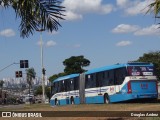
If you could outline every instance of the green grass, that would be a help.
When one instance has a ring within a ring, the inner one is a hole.
[[[50,107],[50,105],[48,104],[21,104],[20,107],[17,107],[17,105],[10,105],[12,106],[8,105],[2,105],[4,106],[0,108],[0,111],[5,111],[3,110],[8,111],[21,111],[25,110],[23,111],[27,110],[31,110],[38,109],[36,110],[44,108],[45,109]],[[5,107],[6,106],[8,107]]]

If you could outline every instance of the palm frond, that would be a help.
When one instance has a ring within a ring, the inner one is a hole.
[[[61,2],[58,0],[1,0],[3,3],[5,8],[6,7],[10,6],[15,10],[16,16],[16,18],[20,18],[21,20],[21,22],[19,26],[20,30],[20,36],[24,38],[25,37],[29,37],[29,35],[34,33],[34,31],[41,29],[47,30],[51,32],[53,31],[57,31],[60,26],[59,20],[64,20],[64,15],[61,13],[63,12],[65,7],[61,6]],[[1,6],[1,2],[0,4]]]
[[[155,0],[154,2],[148,5],[148,9],[149,8],[146,13],[146,14],[150,12],[153,12],[155,17],[155,18],[159,18],[160,10],[160,0]]]

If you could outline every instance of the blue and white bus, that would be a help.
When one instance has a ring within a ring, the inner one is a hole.
[[[134,100],[147,99],[154,100],[158,98],[158,94],[157,79],[154,73],[154,69],[153,64],[149,63],[140,63],[134,62],[136,63],[117,64],[109,66],[107,66],[95,69],[89,70],[87,72],[80,74],[73,74],[61,77],[53,81],[51,90],[52,92],[52,96],[50,102],[51,106],[57,105],[76,104],[85,103],[89,104],[90,103],[107,103],[121,102],[125,101]]]

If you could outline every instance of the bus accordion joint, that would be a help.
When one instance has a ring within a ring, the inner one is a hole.
[[[131,85],[131,81],[129,81],[127,85],[128,89],[128,92],[126,93],[131,94],[132,92]]]

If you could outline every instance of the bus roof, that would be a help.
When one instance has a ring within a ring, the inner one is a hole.
[[[127,65],[125,64],[120,64],[118,63],[114,65],[106,66],[102,67],[89,70],[84,74],[90,74],[103,71],[113,69],[123,67]]]
[[[89,70],[84,73],[87,74],[85,75],[94,73],[98,72],[102,72],[102,71],[114,69],[123,67],[132,66],[153,66],[153,64],[152,63],[140,62],[129,62],[124,64],[120,64],[118,63],[113,65],[107,66],[102,67]],[[78,74],[70,74],[72,75],[68,75],[61,77],[60,77],[54,80],[53,82],[55,82],[68,79],[72,78],[77,77],[80,75]]]
[[[72,78],[77,77],[80,75],[78,74],[70,74],[72,75],[68,75],[60,77],[54,80],[53,82],[55,82],[63,80]]]
[[[140,62],[128,62],[130,63],[120,64],[118,63],[113,65],[107,66],[102,67],[89,70],[84,74],[90,74],[103,71],[113,69],[124,67],[129,66],[153,66],[153,64],[152,63]]]
[[[127,66],[134,66],[132,65],[137,66],[153,66],[153,64],[152,63],[142,62],[129,62],[128,61]]]

